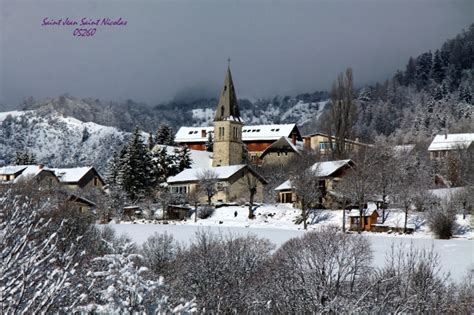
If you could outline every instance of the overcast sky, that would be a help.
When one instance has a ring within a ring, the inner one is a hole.
[[[310,1],[230,0],[120,1],[112,0],[90,1],[0,0],[0,103],[12,107],[30,95],[38,99],[58,96],[65,93],[81,98],[88,97],[119,101],[127,99],[155,104],[169,100],[178,94],[194,93],[215,96],[221,87],[229,56],[238,96],[252,98],[327,90],[336,76],[348,66],[353,67],[356,84],[360,85],[386,79],[397,69],[404,67],[409,57],[440,46],[445,40],[454,36],[474,21],[474,0],[340,0]],[[41,26],[43,18],[79,20],[84,19],[121,18],[127,21],[127,26],[98,26],[95,36],[87,38],[73,37],[74,26]]]

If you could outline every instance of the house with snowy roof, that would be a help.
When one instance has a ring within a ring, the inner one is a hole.
[[[237,99],[230,69],[228,66],[224,81],[224,85],[221,91],[214,118],[214,130],[212,166],[208,167],[186,169],[178,174],[167,179],[168,186],[171,191],[183,193],[190,193],[198,190],[206,173],[212,176],[215,182],[215,190],[218,192],[212,197],[214,202],[228,202],[239,201],[240,197],[248,199],[245,194],[249,195],[249,183],[256,184],[256,200],[263,200],[263,186],[268,183],[259,173],[244,162],[244,144],[242,140],[243,131],[243,122],[240,115]],[[207,199],[204,195],[203,200]]]
[[[86,167],[66,168],[55,168],[51,169],[64,187],[72,189],[99,188],[103,188],[105,186],[105,182],[101,176],[94,167],[90,166]]]
[[[319,181],[317,189],[321,190],[320,205],[330,209],[334,201],[333,194],[334,189],[338,181],[347,174],[355,165],[353,161],[349,159],[345,160],[341,160],[320,162],[315,163],[311,167],[316,177],[318,177]],[[298,197],[294,192],[291,180],[287,180],[274,189],[277,193],[277,201],[281,203],[293,203],[298,204]]]
[[[300,155],[303,150],[303,143],[299,141],[295,143],[293,143],[292,139],[286,137],[282,137],[276,141],[266,148],[262,153],[259,158],[260,162],[259,164],[267,166],[281,166],[288,165],[293,158]]]
[[[474,153],[474,133],[461,133],[459,134],[446,134],[436,135],[428,148],[429,153],[432,160],[439,160],[447,157],[451,154],[457,154],[461,152],[465,152]]]
[[[215,193],[212,197],[211,201],[215,203],[220,203],[235,202],[247,200],[249,196],[248,185],[248,180],[252,181],[256,180],[258,184],[255,199],[257,201],[263,201],[263,185],[268,183],[261,175],[252,168],[247,165],[232,165],[207,168],[196,168],[186,169],[175,176],[168,178],[167,183],[169,188],[172,192],[186,194],[192,193],[197,191],[201,188],[201,184],[204,178],[209,177],[207,174],[211,174],[211,178],[215,179]],[[201,193],[200,202],[204,203],[208,201],[205,193]]]
[[[22,181],[26,181],[33,180],[40,185],[46,185],[51,186],[59,182],[53,171],[44,167],[43,165],[10,165],[8,166],[0,167],[0,183],[5,184],[17,183]]]
[[[322,155],[327,155],[332,152],[331,145],[334,147],[338,138],[324,133],[318,132],[303,136],[304,146],[306,149],[311,150],[317,152]],[[351,152],[357,152],[361,148],[366,148],[372,146],[369,144],[363,143],[357,140],[345,139],[344,140],[346,151]]]

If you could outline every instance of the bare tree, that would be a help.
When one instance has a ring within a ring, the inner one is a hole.
[[[322,179],[318,176],[319,169],[312,167],[304,169],[297,175],[291,176],[290,180],[293,190],[296,195],[302,211],[301,216],[305,231],[307,228],[307,222],[309,215],[309,209],[319,203],[320,199],[322,196],[322,192],[319,186]]]
[[[374,145],[376,146],[369,151],[372,157],[376,162],[373,171],[373,179],[375,183],[373,192],[380,196],[381,200],[381,210],[382,223],[384,223],[388,215],[386,212],[391,199],[389,197],[394,193],[396,185],[396,180],[397,164],[398,162],[396,153],[391,146],[387,145],[385,141],[380,140]]]
[[[348,148],[346,144],[346,140],[352,138],[352,128],[356,118],[356,107],[354,103],[355,93],[353,85],[353,72],[351,68],[348,68],[345,72],[345,74],[340,73],[337,79],[333,84],[331,94],[331,104],[329,116],[326,125],[326,129],[329,136],[329,144],[335,158],[345,158],[348,152]]]
[[[264,272],[265,277],[261,282],[263,287],[260,291],[264,296],[264,301],[270,300],[266,313],[348,313],[348,308],[352,303],[347,301],[358,297],[359,293],[364,287],[364,274],[369,270],[372,258],[370,244],[367,238],[359,235],[350,235],[340,232],[336,226],[323,227],[320,231],[313,231],[306,233],[302,237],[289,240],[276,251]]]
[[[216,186],[218,182],[218,174],[214,171],[210,169],[207,169],[202,171],[202,173],[198,175],[200,189],[206,194],[209,207],[211,205],[211,201],[212,197],[216,194],[217,191]]]
[[[194,212],[195,216],[194,218],[194,222],[197,222],[198,212],[198,208],[200,201],[200,197],[202,193],[200,187],[196,187],[196,189],[191,191],[187,193],[186,198],[188,203],[194,207]]]
[[[352,204],[357,206],[359,211],[359,232],[363,231],[363,219],[365,212],[365,206],[369,200],[369,197],[373,195],[376,185],[375,181],[373,179],[373,170],[377,162],[370,154],[367,150],[361,150],[355,157],[356,161],[354,165],[350,170],[335,187],[335,193],[339,195],[343,198],[350,201]]]
[[[238,237],[231,235],[214,234],[209,231],[198,231],[189,247],[179,253],[175,262],[177,270],[169,281],[174,298],[184,297],[186,299],[196,298],[196,302],[199,307],[199,312],[212,313],[246,313],[257,300],[252,296],[253,292],[249,287],[254,280],[260,267],[270,257],[270,253],[275,247],[267,240],[250,235],[243,237]]]
[[[420,200],[420,196],[424,196],[425,192],[429,187],[429,172],[423,160],[416,155],[407,154],[400,157],[400,162],[397,171],[397,178],[395,190],[395,198],[402,207],[404,212],[404,233],[408,232],[407,231],[408,216],[411,208]]]

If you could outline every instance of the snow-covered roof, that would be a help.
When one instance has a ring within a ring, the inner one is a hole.
[[[21,175],[16,178],[15,178],[14,182],[17,182],[22,179],[29,177],[34,177],[43,171],[47,170],[49,170],[42,167],[44,166],[36,165],[30,165],[26,167],[21,174]]]
[[[402,154],[400,153],[410,152],[414,149],[415,145],[413,144],[407,144],[405,145],[397,145],[393,147],[393,149],[396,154]]]
[[[274,189],[276,191],[291,190],[292,188],[291,182],[292,181],[288,180],[284,182]]]
[[[79,182],[86,174],[88,172],[94,167],[88,167],[66,168],[57,168],[51,169],[55,174],[61,182]]]
[[[192,163],[191,167],[194,168],[201,168],[210,167],[212,164],[212,152],[203,151],[199,150],[189,150]],[[167,153],[170,155],[174,154],[175,149],[179,148],[175,146],[157,145],[154,148],[154,150],[158,150],[162,148],[162,147],[166,147]]]
[[[269,125],[265,125],[243,126],[242,131],[242,141],[265,140],[277,140],[282,137],[289,137],[292,131],[296,126],[296,124],[273,124]],[[209,133],[213,134],[214,130],[214,127],[181,127],[175,135],[175,142],[181,143],[184,142],[201,142],[206,141]]]
[[[345,160],[339,160],[333,161],[319,162],[315,163],[311,168],[312,170],[317,172],[316,176],[324,177],[329,176],[338,170],[342,167],[352,162],[349,158]]]
[[[355,209],[353,209],[349,211],[348,216],[351,217],[360,217],[360,213],[359,210]],[[372,209],[368,208],[370,209],[365,209],[363,213],[363,216],[371,216],[375,211],[378,215],[378,213],[376,209]]]
[[[234,165],[230,166],[212,167],[186,169],[174,176],[169,177],[167,181],[169,184],[181,182],[187,182],[198,181],[202,174],[207,171],[211,171],[215,173],[218,180],[224,180],[229,178],[240,170],[246,167],[246,165]]]
[[[210,126],[212,127],[181,127],[178,131],[175,136],[175,142],[179,143],[182,142],[199,142],[206,141],[209,133],[213,134],[214,127]]]
[[[0,175],[12,175],[22,171],[28,167],[28,165],[7,165],[9,166],[0,167]]]
[[[14,181],[15,183],[19,181],[28,177],[34,177],[43,171],[51,171],[41,165],[8,165],[10,166],[0,167],[0,174],[3,175],[11,175],[16,174],[20,172],[20,175],[15,178]]]
[[[451,198],[457,194],[461,193],[467,188],[463,187],[456,187],[452,188],[446,188],[434,189],[428,190],[431,194],[440,199],[449,201]]]
[[[455,150],[461,148],[468,148],[474,141],[474,133],[464,133],[460,134],[445,134],[437,135],[433,140],[428,149],[430,151],[451,150]]]
[[[286,146],[286,148],[291,148],[291,150],[298,153],[303,150],[303,145],[305,144],[301,141],[297,141],[294,145],[291,138],[285,137],[281,137],[281,138],[274,142],[269,146],[265,149],[260,158],[263,158],[268,152],[272,152],[284,150]]]
[[[296,124],[273,124],[269,125],[262,125],[248,126],[244,126],[242,130],[242,141],[261,140],[277,140],[283,137],[289,137],[292,131],[296,126]]]

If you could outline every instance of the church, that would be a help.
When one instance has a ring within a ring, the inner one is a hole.
[[[244,202],[249,200],[251,187],[256,187],[255,201],[263,201],[263,187],[267,182],[255,169],[246,164],[247,159],[244,155],[246,152],[242,138],[243,121],[240,115],[235,89],[230,69],[230,66],[228,66],[214,117],[214,138],[212,162],[212,167],[186,169],[174,176],[168,178],[167,182],[171,191],[186,193],[191,193],[199,190],[200,184],[206,176],[212,175],[213,179],[217,182],[215,192],[211,200],[213,202]],[[201,193],[201,202],[207,202],[207,196],[205,193]]]

